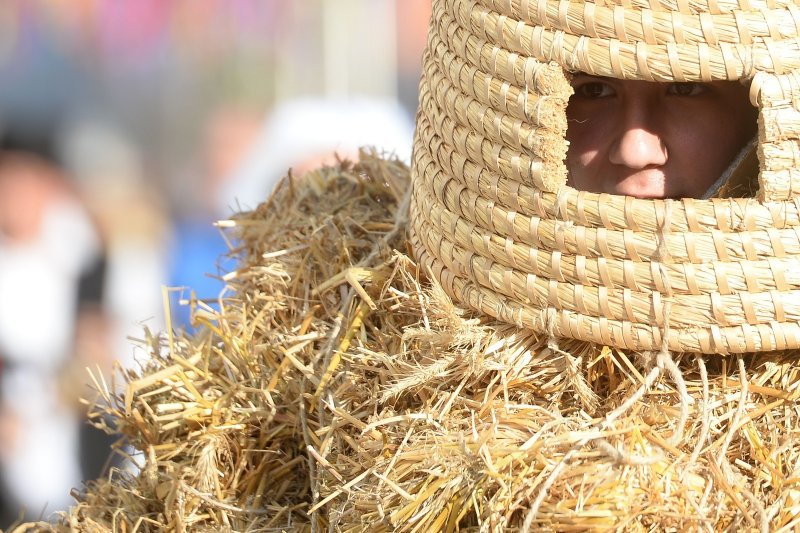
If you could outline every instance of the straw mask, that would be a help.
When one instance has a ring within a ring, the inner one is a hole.
[[[410,239],[418,258],[457,302],[503,321],[553,336],[583,340],[630,350],[659,350],[724,354],[800,348],[800,206],[796,198],[800,177],[800,7],[790,0],[638,0],[585,2],[565,0],[434,0],[432,22],[424,60],[414,149]],[[566,185],[566,108],[571,91],[567,73],[577,71],[623,79],[678,81],[749,80],[751,101],[759,110],[757,194],[750,198],[654,200],[578,191]]]

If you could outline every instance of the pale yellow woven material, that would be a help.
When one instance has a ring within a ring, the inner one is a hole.
[[[800,179],[800,7],[789,1],[628,1],[624,3],[539,0],[434,0],[428,47],[425,54],[414,153],[411,240],[419,259],[461,304],[522,327],[560,337],[580,339],[633,350],[661,349],[720,354],[800,348],[800,205],[796,199]],[[759,107],[759,190],[756,198],[697,200],[643,200],[630,197],[580,192],[566,185],[566,108],[571,91],[567,76],[572,70],[627,79],[689,81],[742,80],[751,84],[751,101]]]

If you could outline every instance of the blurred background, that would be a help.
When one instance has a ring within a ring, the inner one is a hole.
[[[106,470],[112,440],[87,425],[79,397],[92,397],[86,366],[109,372],[115,361],[131,367],[144,352],[131,341],[167,327],[191,330],[187,306],[179,304],[192,296],[213,300],[223,288],[217,276],[231,266],[219,256],[228,248],[212,222],[257,205],[291,166],[295,175],[341,156],[352,158],[360,145],[371,145],[409,161],[420,66],[430,12],[428,0],[5,0],[0,5],[0,528],[18,519],[46,518],[70,505],[69,491]]]

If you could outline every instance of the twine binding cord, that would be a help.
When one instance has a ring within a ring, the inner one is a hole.
[[[741,384],[741,389],[737,408],[729,424],[728,429],[715,461],[720,471],[724,475],[729,486],[737,486],[737,490],[744,496],[753,507],[758,518],[759,530],[763,533],[770,531],[770,518],[763,506],[752,492],[736,483],[735,475],[726,455],[735,433],[739,428],[740,422],[745,409],[749,392],[749,382],[747,378],[746,366],[743,357],[737,353],[736,357]],[[709,493],[708,489],[704,494],[700,506],[705,507]],[[715,521],[719,520],[721,501],[717,507]],[[752,517],[747,517],[752,525],[756,522]]]
[[[668,441],[673,446],[677,445],[683,438],[684,427],[689,416],[689,406],[694,403],[693,398],[689,395],[682,372],[674,360],[669,347],[670,324],[672,304],[669,298],[672,294],[668,294],[662,300],[662,311],[663,323],[661,327],[661,335],[662,343],[656,359],[658,368],[666,370],[672,378],[679,394],[680,413],[675,432]],[[670,219],[672,202],[667,201],[664,211],[664,217],[657,235],[658,239],[658,244],[655,254],[654,259],[658,261],[659,271],[663,277],[663,286],[670,288],[669,281],[664,264],[670,260],[667,245],[667,238],[670,231]]]
[[[708,374],[705,362],[705,355],[701,354],[697,354],[696,359],[702,386],[702,405],[698,406],[702,414],[700,430],[695,446],[687,464],[687,468],[683,472],[683,476],[688,472],[690,467],[696,464],[700,454],[707,441],[710,427],[709,390],[709,383]]]
[[[576,442],[565,454],[540,487],[537,496],[526,513],[521,530],[528,533],[539,510],[550,489],[574,456],[578,452],[590,441],[595,440],[590,435]],[[664,370],[656,364],[647,374],[642,384],[626,401],[596,424],[597,429],[601,431],[607,428],[618,418],[629,410],[646,394],[661,375]],[[615,459],[629,457],[606,442],[606,446],[600,445],[601,449],[608,452],[608,447],[615,451],[608,455]],[[628,459],[632,463],[637,461]],[[605,439],[597,439],[602,441]]]
[[[552,353],[560,355],[564,359],[567,378],[569,384],[573,389],[581,403],[583,408],[589,412],[594,412],[597,408],[599,404],[599,399],[587,382],[585,374],[581,372],[583,364],[583,358],[572,354],[564,350],[559,347],[559,339],[552,333],[556,315],[556,310],[552,308],[548,310],[548,333],[546,346]]]
[[[648,393],[664,372],[668,372],[675,384],[679,399],[680,412],[675,431],[668,441],[670,445],[677,446],[683,439],[684,431],[689,415],[689,406],[695,402],[689,394],[683,374],[669,349],[670,319],[671,302],[665,297],[662,301],[661,348],[655,356],[650,352],[642,352],[646,367],[650,367],[642,384],[626,401],[605,416],[596,426],[599,431],[603,431],[612,425],[615,420],[627,412]],[[573,457],[590,441],[595,440],[598,448],[620,464],[645,464],[658,460],[657,457],[636,457],[615,448],[605,439],[587,436],[575,443],[566,453],[546,479],[525,516],[521,531],[529,531],[543,502],[551,488]],[[668,201],[658,236],[658,246],[655,257],[661,260],[667,260],[666,237],[670,227],[670,204]],[[570,355],[558,349],[557,338],[551,333],[548,337],[548,348],[566,356]],[[707,375],[704,399],[707,403]],[[704,423],[705,432],[709,431],[707,419]],[[552,331],[551,327],[552,321],[549,321],[548,331]],[[554,310],[551,310],[550,317],[554,317]],[[694,450],[699,454],[699,446]]]

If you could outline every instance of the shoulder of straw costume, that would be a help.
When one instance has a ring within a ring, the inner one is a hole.
[[[399,163],[366,156],[359,164],[313,172],[300,181],[285,181],[272,198],[256,210],[222,224],[239,245],[240,263],[226,278],[231,288],[218,313],[198,306],[194,316],[201,328],[193,338],[174,334],[149,338],[150,359],[140,373],[131,373],[125,394],[115,395],[97,382],[105,398],[90,410],[95,423],[124,435],[126,445],[138,452],[139,472],[117,472],[86,485],[76,504],[56,525],[38,524],[39,530],[280,531],[365,531],[538,530],[762,528],[797,525],[799,445],[793,435],[799,425],[797,352],[775,352],[729,357],[633,352],[576,340],[551,338],[458,306],[414,257],[404,254],[409,171]]]

